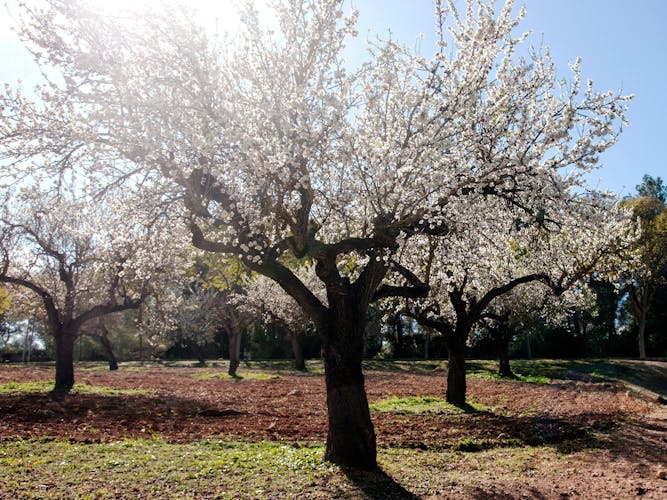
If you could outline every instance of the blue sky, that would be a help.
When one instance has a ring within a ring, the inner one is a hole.
[[[591,184],[625,195],[632,194],[644,174],[661,177],[667,181],[667,162],[665,151],[667,144],[667,39],[667,0],[525,0],[516,2],[517,7],[525,5],[527,13],[520,30],[533,32],[532,40],[536,45],[542,40],[550,48],[560,75],[568,75],[568,64],[581,55],[583,79],[592,79],[598,90],[621,90],[635,95],[628,113],[630,123],[617,144],[602,156],[600,169],[594,172],[590,179]],[[360,11],[359,32],[363,40],[369,32],[384,35],[391,29],[394,37],[411,45],[419,33],[425,34],[421,52],[427,56],[433,28],[433,5],[431,0],[350,0]],[[0,83],[13,82],[20,78],[30,85],[39,75],[28,57],[7,29],[8,20],[3,9],[0,13]],[[216,5],[222,5],[226,0],[219,0]]]
[[[593,172],[589,180],[592,185],[625,195],[634,193],[644,174],[661,177],[667,181],[667,39],[667,0],[516,0],[517,9],[524,5],[527,12],[520,29],[532,32],[531,42],[537,45],[542,40],[550,49],[560,75],[569,75],[568,63],[574,62],[577,56],[582,56],[582,78],[591,79],[598,90],[622,90],[624,94],[635,94],[634,100],[630,102],[628,115],[630,123],[616,144],[601,157],[601,168]],[[370,30],[386,30],[391,26],[394,37],[410,44],[418,32],[428,35],[433,31],[433,6],[430,0],[396,1],[352,0],[360,12],[360,35],[364,36]],[[427,55],[426,48],[429,40],[427,36],[422,44],[422,54]]]

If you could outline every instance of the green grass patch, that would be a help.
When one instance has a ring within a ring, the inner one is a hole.
[[[110,396],[123,395],[144,395],[153,394],[155,391],[144,389],[123,389],[85,384],[75,384],[69,393],[72,394],[93,394]],[[45,393],[50,392],[53,388],[55,384],[51,381],[13,382],[0,384],[0,394],[27,393]]]
[[[481,369],[467,371],[467,375],[471,377],[480,378],[490,380],[500,380],[521,382],[535,384],[548,384],[551,382],[551,378],[544,375],[536,374],[523,374],[515,373],[515,377],[508,377],[502,376],[496,371]]]
[[[158,498],[263,498],[267,496],[297,498],[321,478],[329,475],[338,469],[323,461],[324,448],[320,446],[295,447],[272,442],[250,443],[236,443],[213,441],[185,444],[168,443],[158,440],[128,440],[110,443],[82,444],[56,440],[49,442],[27,440],[23,441],[5,441],[0,448],[0,466],[3,472],[0,482],[0,496],[19,498],[134,498],[142,497]]]
[[[280,375],[257,372],[248,372],[237,374],[236,376],[232,376],[227,373],[221,372],[202,372],[204,373],[199,373],[194,376],[195,378],[205,380],[219,379],[226,380],[266,380],[281,379]]]
[[[370,405],[371,411],[411,414],[433,413],[438,414],[451,414],[472,413],[485,410],[481,405],[474,403],[467,403],[461,406],[451,404],[441,398],[430,396],[423,396],[399,397],[395,396]]]

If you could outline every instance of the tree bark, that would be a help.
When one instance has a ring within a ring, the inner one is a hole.
[[[328,324],[324,334],[322,352],[324,360],[328,416],[328,429],[325,459],[336,464],[368,470],[376,469],[376,438],[366,395],[362,370],[364,320],[347,317]]]
[[[69,392],[74,384],[74,368],[73,364],[74,352],[74,345],[76,334],[63,330],[54,332],[56,359],[56,368],[54,392]]]
[[[645,332],[648,309],[651,301],[649,285],[645,283],[641,285],[640,295],[637,293],[637,289],[632,287],[630,291],[630,302],[632,310],[638,323],[638,347],[640,359],[646,359]]]
[[[110,371],[118,370],[118,366],[117,359],[113,350],[112,344],[105,333],[98,335],[97,337],[104,351],[108,361]]]
[[[401,315],[397,314],[394,319],[395,323],[396,337],[396,346],[394,356],[394,358],[400,358],[404,357],[404,340],[403,321]]]
[[[298,333],[290,333],[290,338],[295,361],[295,366],[296,370],[302,371],[306,371],[305,359],[303,353],[303,347],[301,341],[301,335]]]
[[[446,343],[448,351],[448,362],[447,381],[446,398],[447,402],[457,405],[461,405],[465,404],[466,396],[466,378],[465,355],[467,336],[462,336],[456,332]]]
[[[233,377],[237,376],[237,370],[240,363],[241,340],[242,336],[242,331],[236,332],[229,331],[229,365],[228,374]]]
[[[500,323],[495,331],[498,344],[499,375],[505,377],[516,378],[511,369],[509,355],[509,345],[512,337],[509,325],[505,323]]]
[[[638,335],[638,339],[639,359],[645,360],[647,356],[646,355],[645,331],[646,327],[647,304],[642,304],[641,312],[639,316]]]
[[[509,337],[505,336],[501,334],[499,342],[499,373],[501,376],[513,378],[515,377],[511,369],[509,355]]]

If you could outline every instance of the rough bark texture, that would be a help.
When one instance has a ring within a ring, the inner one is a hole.
[[[108,361],[109,366],[109,370],[113,371],[118,370],[118,364],[117,359],[113,351],[113,347],[108,337],[108,333],[106,328],[102,328],[101,333],[96,335],[91,335],[98,340],[100,344],[103,349]]]
[[[646,351],[645,332],[646,328],[647,304],[643,307],[642,307],[639,318],[638,339],[638,344],[639,356],[641,360],[646,359]]]
[[[462,338],[456,334],[447,342],[448,354],[448,364],[447,379],[446,400],[450,403],[458,405],[465,405],[466,393],[466,378],[465,355],[466,341],[467,337]]]
[[[499,349],[499,375],[506,377],[515,377],[511,369],[509,355],[509,339],[502,338],[500,342]]]
[[[236,376],[237,369],[240,364],[240,353],[241,347],[242,331],[238,332],[229,332],[229,357],[230,359],[228,373],[231,376]]]
[[[61,330],[54,333],[56,361],[56,368],[54,392],[69,392],[74,384],[74,369],[73,365],[74,351],[74,343],[76,335],[70,332]]]
[[[304,371],[306,370],[305,359],[303,353],[303,349],[301,341],[301,335],[297,333],[291,333],[290,336],[291,343],[295,361],[295,367],[297,370]]]
[[[352,321],[345,319],[328,325],[322,348],[325,370],[328,418],[328,429],[325,459],[336,464],[368,470],[376,469],[376,437],[369,410],[362,370],[363,321]]]
[[[509,345],[512,337],[510,327],[506,324],[502,324],[497,327],[496,334],[496,339],[498,343],[499,373],[501,376],[514,378],[515,376],[511,370],[509,354]]]

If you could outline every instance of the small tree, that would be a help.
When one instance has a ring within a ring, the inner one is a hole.
[[[512,378],[516,377],[511,368],[509,353],[510,343],[516,334],[522,332],[528,332],[538,324],[556,325],[562,322],[572,310],[594,312],[594,302],[585,282],[580,282],[556,296],[551,289],[536,281],[516,287],[509,292],[498,297],[490,304],[487,310],[482,316],[483,325],[486,330],[486,334],[490,335],[497,344],[499,364],[498,373],[502,376]]]
[[[174,314],[176,327],[173,333],[176,341],[187,345],[193,348],[201,366],[206,366],[205,347],[213,341],[215,333],[219,325],[217,307],[218,299],[216,290],[202,288],[198,283],[193,283],[183,291]]]
[[[625,288],[628,292],[631,310],[635,318],[638,330],[638,346],[640,359],[646,359],[646,326],[648,316],[656,289],[667,282],[667,209],[665,202],[667,191],[663,185],[661,179],[644,176],[643,184],[636,186],[640,197],[624,202],[631,208],[641,227],[641,236],[636,245],[635,269],[625,277]]]
[[[178,265],[178,253],[168,254],[155,249],[172,249],[165,232],[153,232],[136,219],[127,205],[108,204],[86,198],[83,192],[66,190],[61,185],[61,191],[55,194],[24,188],[8,199],[0,216],[0,251],[2,255],[0,281],[15,288],[15,300],[32,302],[35,295],[40,299],[45,314],[48,333],[55,341],[56,358],[55,391],[69,391],[74,384],[74,342],[84,326],[92,320],[121,311],[138,308],[144,298],[160,283],[158,276],[171,274]],[[168,235],[169,240],[177,242],[176,234]]]
[[[489,202],[483,203],[487,213],[486,221],[471,225],[465,220],[446,236],[422,240],[423,250],[407,248],[404,260],[411,268],[421,267],[423,278],[413,277],[429,286],[429,296],[424,300],[413,301],[406,309],[421,325],[437,330],[444,336],[448,351],[447,401],[464,405],[466,389],[465,351],[475,324],[492,314],[494,303],[519,287],[531,284],[541,284],[559,295],[577,284],[594,270],[603,271],[618,266],[622,250],[626,252],[633,243],[631,221],[626,212],[612,206],[604,195],[581,198],[577,196],[543,201],[544,212],[540,212],[534,220],[523,218],[523,212],[499,203],[494,206]],[[423,259],[419,264],[413,259]]]

